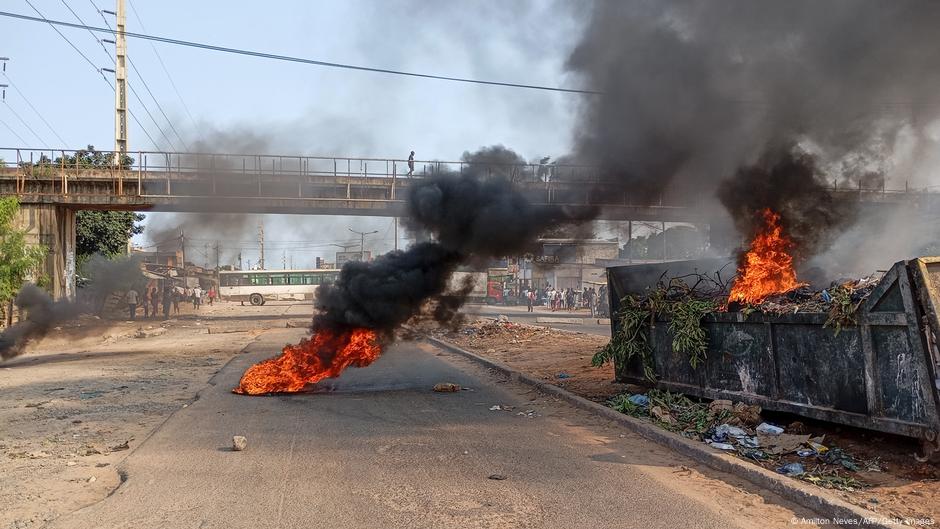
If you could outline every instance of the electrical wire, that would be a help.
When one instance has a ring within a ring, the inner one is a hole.
[[[137,92],[132,83],[128,81],[127,85],[133,95],[150,118],[154,125],[166,141],[170,149],[176,151],[177,149],[168,136],[160,126],[147,106]],[[150,93],[151,97],[166,118],[166,115],[159,103],[153,95],[144,79],[131,60],[129,56],[127,56],[128,63],[132,66],[141,81]],[[112,64],[116,64],[115,57],[100,39],[89,29],[89,33],[101,47],[103,51]],[[84,21],[69,5],[65,0],[59,0],[82,25],[86,25]],[[105,24],[111,29],[106,19]],[[168,123],[172,126],[167,117]]]
[[[11,127],[6,122],[1,119],[0,120],[0,124],[4,125],[10,132],[24,144],[28,143]]]
[[[102,70],[98,67],[70,40],[57,28],[53,22],[45,18],[42,14],[29,0],[25,0],[28,5],[38,14],[40,18],[30,17],[29,18],[36,21],[46,21],[72,48],[97,72],[98,72],[102,79],[111,87],[112,91],[116,91],[114,84],[105,76]],[[150,141],[152,145],[156,147],[157,143],[149,133],[142,125],[140,121],[132,111],[128,108],[128,112]]]
[[[134,71],[169,126],[180,142],[187,151],[190,149],[171,121],[162,106],[153,93],[148,84],[129,54],[126,54],[127,61]],[[172,150],[176,150],[176,147],[170,141],[168,137],[151,115],[155,125],[167,141]],[[91,3],[101,17],[109,30],[113,30],[107,19],[92,0]],[[111,60],[114,64],[114,57],[95,34],[89,30],[89,33],[100,43]],[[150,114],[149,110],[143,102],[130,83],[127,84],[140,104]],[[85,23],[70,7],[69,9],[84,26]],[[66,0],[60,1],[68,7]]]
[[[549,86],[495,81],[421,73],[332,62],[228,47],[125,31],[124,36],[174,45],[192,47],[206,50],[309,65],[412,77],[464,83],[527,89],[556,92],[599,95],[604,93],[599,91],[583,89],[573,89]],[[39,18],[21,14],[0,11],[0,16],[36,22],[45,22],[56,25],[112,34],[117,31],[107,29],[62,21]]]
[[[5,99],[3,103],[10,111],[23,125],[34,137],[38,139],[41,144],[47,149],[49,149],[48,145],[22,117],[22,116],[13,109]]]
[[[192,114],[189,108],[176,85],[170,72],[154,44],[150,42],[150,46],[162,68],[174,91],[195,130],[200,129]],[[146,32],[146,29],[141,18],[136,9],[133,2],[127,2],[131,9],[142,30]],[[94,2],[94,0],[89,0],[102,17],[103,15]]]
[[[22,92],[12,80],[6,72],[2,72],[3,76],[6,78],[7,82],[23,99],[32,110],[61,143],[59,144],[64,146],[68,144],[56,131],[39,111],[31,102],[28,98],[25,93]]]

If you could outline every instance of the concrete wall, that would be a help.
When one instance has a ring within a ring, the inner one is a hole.
[[[42,244],[49,250],[41,268],[48,282],[48,288],[55,299],[69,298],[73,299],[75,295],[76,260],[75,256],[76,240],[76,210],[60,206],[45,204],[26,204],[21,206],[16,224],[18,228],[26,230],[26,239],[29,244]]]

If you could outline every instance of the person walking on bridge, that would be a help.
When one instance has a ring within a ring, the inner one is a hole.
[[[414,165],[415,151],[412,150],[408,158],[408,164],[409,170],[406,176],[412,176],[414,171]]]

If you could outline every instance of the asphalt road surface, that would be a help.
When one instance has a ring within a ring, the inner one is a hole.
[[[423,344],[405,343],[394,346],[369,368],[351,370],[312,393],[251,398],[230,393],[244,369],[302,334],[296,330],[266,332],[255,344],[220,371],[196,401],[175,413],[119,465],[125,482],[105,500],[55,521],[51,526],[64,529],[119,528],[443,528],[513,527],[602,528],[607,527],[676,528],[786,527],[793,516],[811,517],[812,513],[707,469],[634,435],[615,424],[499,377],[468,361]],[[458,383],[472,390],[437,394],[430,387],[443,380]],[[230,451],[233,434],[248,437],[247,451]]]

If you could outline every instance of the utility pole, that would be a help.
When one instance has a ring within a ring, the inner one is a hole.
[[[287,269],[287,258],[286,251],[285,249],[282,253],[282,269],[285,270]]]
[[[361,239],[360,246],[360,252],[359,260],[364,262],[364,239],[365,235],[375,234],[379,231],[364,232],[360,232],[352,229],[353,228],[347,228],[352,232],[360,235]]]
[[[394,245],[394,250],[398,251],[399,247],[399,221],[398,217],[394,217],[394,238],[395,236]]]
[[[219,271],[220,269],[220,243],[217,239],[215,246],[216,264],[216,270]]]
[[[209,244],[208,242],[204,244],[204,268],[207,269],[209,268]]]
[[[125,0],[116,0],[115,67],[115,157],[114,162],[115,166],[120,166],[128,151],[127,102],[126,39],[125,33],[126,25]]]
[[[180,227],[180,231],[179,240],[181,263],[181,267],[185,274],[186,259],[185,258],[185,238],[184,231],[182,227]]]
[[[259,269],[264,270],[265,268],[264,240],[264,229],[263,220],[259,222],[259,237],[260,255],[260,259],[258,263]]]

